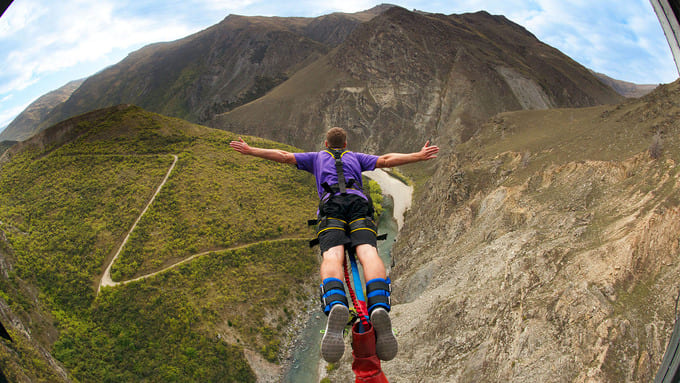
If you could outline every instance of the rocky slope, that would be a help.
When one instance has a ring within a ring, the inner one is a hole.
[[[580,109],[503,113],[488,121],[470,141],[457,147],[454,155],[441,159],[436,173],[422,189],[393,252],[396,262],[393,272],[396,305],[393,311],[394,325],[398,329],[401,351],[395,361],[383,364],[386,374],[393,382],[648,382],[653,380],[673,329],[680,265],[677,260],[680,231],[680,152],[678,148],[680,128],[680,82],[663,86],[644,98],[614,106]],[[659,155],[649,156],[654,142],[663,144]],[[348,377],[348,368],[337,373]]]
[[[412,150],[430,137],[444,146],[467,140],[475,131],[478,124],[496,113],[511,110],[590,106],[618,102],[621,97],[593,76],[588,70],[553,48],[542,43],[522,27],[501,16],[492,16],[485,12],[450,16],[412,12],[398,7],[393,7],[355,29],[342,44],[321,59],[297,72],[288,80],[260,99],[217,117],[208,124],[214,127],[263,136],[307,149],[316,148],[328,126],[336,125],[348,128],[353,148],[369,151]]]
[[[59,383],[72,381],[63,365],[54,358],[50,351],[50,346],[58,337],[58,331],[54,324],[54,318],[49,309],[38,297],[39,293],[32,283],[17,276],[13,266],[16,260],[11,251],[6,245],[6,233],[1,231],[2,244],[0,248],[0,286],[2,293],[2,298],[0,302],[0,321],[8,332],[11,339],[0,338],[0,381],[21,382],[39,382],[43,381]]]

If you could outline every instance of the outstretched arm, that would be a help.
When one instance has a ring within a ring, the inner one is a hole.
[[[419,152],[409,153],[391,153],[380,156],[377,161],[376,168],[393,167],[415,162],[423,161],[435,158],[439,150],[438,146],[430,146],[428,140]]]
[[[235,150],[240,153],[257,157],[281,163],[296,164],[296,160],[294,154],[283,150],[275,149],[268,149],[253,147],[249,146],[240,136],[238,141],[231,141],[230,146]]]

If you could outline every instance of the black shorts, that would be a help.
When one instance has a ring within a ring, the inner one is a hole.
[[[350,194],[345,196],[337,195],[330,198],[322,207],[319,213],[320,223],[317,232],[320,247],[322,253],[333,247],[340,245],[349,245],[353,248],[362,244],[369,244],[375,247],[377,243],[376,236],[376,227],[370,212],[370,207],[368,201],[357,195]],[[328,221],[324,222],[324,217]]]

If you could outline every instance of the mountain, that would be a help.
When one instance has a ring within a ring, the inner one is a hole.
[[[553,48],[542,43],[522,27],[501,16],[493,16],[485,12],[449,16],[408,11],[398,7],[393,7],[354,29],[345,41],[323,57],[295,73],[286,81],[261,98],[231,111],[216,116],[209,126],[270,138],[309,150],[317,147],[327,127],[335,125],[348,128],[350,145],[355,150],[378,151],[401,151],[412,150],[429,138],[445,146],[469,139],[484,120],[501,111],[561,107],[578,107],[615,103],[622,99],[618,94],[598,80],[585,68]]]
[[[204,122],[217,113],[225,112],[259,97],[288,78],[291,74],[322,56],[341,41],[358,25],[381,11],[386,6],[379,6],[370,10],[353,14],[336,13],[315,18],[250,17],[230,15],[217,25],[177,41],[150,45],[130,54],[127,58],[87,79],[71,98],[57,108],[39,124],[39,129],[43,129],[69,117],[92,110],[124,103],[135,104],[152,111],[197,122]]]
[[[601,73],[594,72],[590,71],[603,82],[612,88],[624,97],[637,98],[641,97],[648,94],[658,87],[658,84],[637,84],[629,82],[614,79]]]
[[[40,97],[32,103],[0,133],[0,140],[5,141],[21,141],[30,137],[39,131],[38,126],[46,117],[50,111],[67,100],[71,95],[84,81],[84,79],[72,81],[61,87]]]
[[[661,86],[647,96],[614,105],[501,113],[486,121],[468,142],[458,145],[452,155],[437,159],[437,172],[421,186],[393,251],[393,325],[399,332],[400,352],[395,361],[382,365],[387,377],[410,382],[651,382],[657,372],[676,319],[677,278],[680,268],[677,257],[680,228],[679,170],[680,156],[680,81]],[[330,380],[346,381],[351,373],[345,360]]]
[[[434,139],[465,140],[474,132],[477,124],[496,113],[507,110],[583,106],[617,102],[622,98],[584,68],[558,51],[542,43],[522,27],[501,16],[492,16],[485,12],[450,16],[411,11],[385,4],[367,11],[353,14],[336,13],[315,18],[250,17],[230,15],[217,25],[177,41],[150,45],[131,54],[124,60],[87,79],[67,101],[52,110],[36,127],[41,130],[67,118],[96,109],[122,104],[135,104],[151,111],[222,129],[263,136],[310,150],[310,137],[320,138],[325,125],[347,126],[352,142],[361,142],[365,150],[400,150],[416,144],[412,134],[387,139],[385,132],[396,126],[413,126],[420,134]],[[250,118],[261,113],[269,117],[264,120]]]
[[[301,310],[307,310],[316,285],[317,255],[307,244],[312,234],[305,224],[317,207],[312,177],[291,167],[240,155],[227,145],[236,135],[151,113],[134,106],[123,105],[84,114],[57,124],[7,150],[0,160],[0,319],[14,341],[0,341],[0,366],[10,382],[48,381],[225,381],[254,382],[263,365],[275,371],[288,335]],[[108,265],[112,263],[111,274],[118,286],[98,288]],[[260,146],[296,149],[253,137],[247,139]],[[113,261],[117,248],[123,252]]]

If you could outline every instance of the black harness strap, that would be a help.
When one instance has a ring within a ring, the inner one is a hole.
[[[353,221],[349,223],[349,227],[350,233],[360,230],[367,230],[371,231],[377,235],[377,227],[372,217],[365,217]]]
[[[325,151],[330,154],[334,159],[338,182],[337,184],[330,185],[325,182],[321,185],[326,193],[326,197],[327,196],[332,196],[338,193],[345,195],[347,194],[347,189],[352,187],[355,181],[354,179],[346,180],[344,173],[342,159],[343,155],[348,152],[341,149],[330,149]],[[326,198],[325,197],[322,197],[322,201]]]
[[[342,156],[344,153],[342,150],[331,149],[331,153],[335,160],[335,165],[337,174],[339,191],[343,195],[347,195],[346,188],[346,184],[343,167],[342,162]]]
[[[328,197],[332,196],[336,194],[341,193],[340,189],[339,184],[336,184],[330,185],[326,182],[320,185],[322,186],[326,194],[323,195],[322,200],[324,200]],[[355,181],[354,179],[350,179],[347,183],[346,181],[346,186],[345,191],[348,189],[352,189],[359,190],[354,188],[353,187]],[[342,195],[346,195],[348,193],[344,192],[346,193]]]

